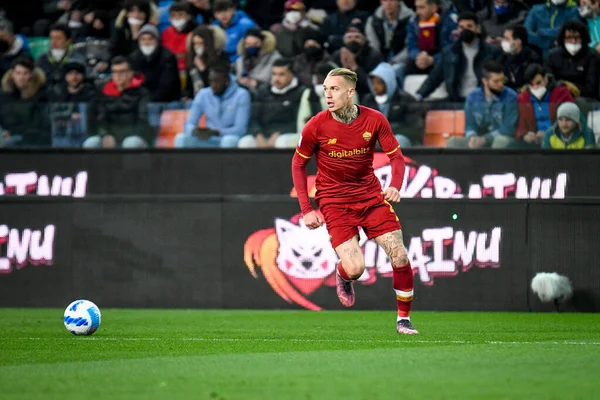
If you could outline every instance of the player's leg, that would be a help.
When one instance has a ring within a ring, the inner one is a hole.
[[[336,291],[339,299],[342,304],[347,307],[351,307],[354,303],[355,299],[353,282],[361,276],[365,266],[364,256],[358,242],[358,231],[356,223],[356,215],[348,206],[341,204],[326,204],[321,207],[321,211],[330,237],[332,247],[334,248],[340,259],[336,267]]]
[[[397,332],[407,334],[414,334],[419,333],[413,326],[410,320],[410,314],[414,291],[414,277],[404,244],[401,228],[379,236],[374,239],[383,249],[386,253],[392,265],[393,273],[392,282],[396,297],[398,313],[397,320]]]
[[[358,235],[355,235],[350,239],[336,246],[335,250],[341,260],[337,263],[336,284],[336,289],[337,295],[341,303],[347,307],[351,307],[355,301],[355,296],[353,282],[361,276],[365,268],[365,263],[364,256],[359,244]]]
[[[410,312],[412,303],[414,287],[414,277],[404,244],[399,219],[391,205],[381,196],[367,204],[361,224],[368,238],[373,239],[383,248],[392,265],[393,286],[396,296],[398,312],[397,321],[397,332],[402,333],[412,334],[417,333],[410,321]]]

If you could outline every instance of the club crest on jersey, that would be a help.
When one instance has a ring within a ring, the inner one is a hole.
[[[371,133],[367,131],[368,132],[364,132],[362,136],[364,140],[368,142],[371,138],[372,137],[372,133]]]

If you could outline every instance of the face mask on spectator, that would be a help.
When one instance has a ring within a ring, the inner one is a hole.
[[[129,25],[136,26],[141,26],[144,22],[145,21],[135,18],[129,17],[127,20],[129,24]]]
[[[260,47],[254,46],[250,47],[247,47],[246,50],[246,54],[250,57],[254,57],[258,55],[260,51]]]
[[[509,6],[507,5],[494,5],[494,9],[496,14],[500,16],[501,15],[503,15],[509,12]]]
[[[460,38],[463,42],[468,44],[472,43],[475,39],[476,38],[476,34],[473,31],[466,29],[460,33]]]
[[[382,95],[377,95],[375,96],[375,100],[377,103],[378,104],[382,104],[386,103],[388,99],[388,95],[386,94]]]
[[[143,54],[147,56],[151,55],[155,50],[158,47],[155,45],[148,45],[146,46],[140,46],[140,49]]]
[[[285,18],[286,22],[287,22],[294,25],[300,22],[300,21],[302,17],[300,12],[298,11],[290,11],[285,14]]]
[[[495,96],[500,96],[503,90],[501,90],[489,88],[490,92]]]
[[[323,53],[323,49],[319,47],[315,46],[309,46],[304,48],[304,52],[309,60],[320,60],[322,57]]]
[[[576,44],[570,43],[566,43],[565,46],[566,50],[573,56],[575,55],[581,50],[582,46],[582,45],[578,43]]]
[[[52,58],[55,60],[62,60],[66,53],[66,50],[64,49],[52,49],[50,50]]]
[[[182,19],[172,19],[170,21],[174,28],[179,31],[186,25],[187,21],[188,20]]]
[[[198,56],[202,56],[204,53],[204,47],[195,47],[194,50],[196,55]]]
[[[348,50],[354,54],[355,54],[359,53],[362,48],[362,45],[359,43],[355,41],[352,41],[344,45]]]
[[[566,0],[551,0],[551,1],[554,5],[559,6],[564,4],[568,1]]]
[[[314,90],[316,94],[320,97],[323,97],[324,95],[324,88],[323,84],[315,84],[314,86]]]
[[[506,40],[503,40],[501,43],[502,48],[505,53],[510,54],[514,54],[514,49],[515,51],[514,45],[510,42]]]
[[[537,98],[538,99],[542,99],[546,93],[547,90],[546,87],[537,87],[539,88],[531,89],[530,90],[531,94]]]
[[[593,11],[591,7],[587,5],[585,5],[579,7],[579,13],[582,18],[589,18],[593,16]]]

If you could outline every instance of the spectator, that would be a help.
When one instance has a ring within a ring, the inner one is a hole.
[[[103,10],[92,10],[84,15],[84,21],[81,30],[81,36],[85,39],[91,39],[106,40],[110,39],[111,32],[110,27],[110,20],[109,13]]]
[[[209,66],[217,64],[229,64],[229,58],[225,53],[224,49],[226,41],[225,33],[222,29],[215,25],[199,25],[191,34],[188,38],[187,49],[187,62],[186,85],[184,93],[185,97],[192,98],[197,94],[199,90],[210,85],[209,80]]]
[[[14,34],[13,25],[8,19],[0,19],[0,77],[3,77],[7,71],[11,68],[13,61],[22,56],[28,56],[29,54],[25,47],[25,42],[22,37]]]
[[[196,148],[205,147],[211,148],[218,147],[230,148],[237,146],[239,138],[247,132],[250,113],[250,93],[232,81],[230,77],[228,64],[211,66],[209,70],[209,76],[210,86],[200,90],[194,100],[184,128],[184,132],[177,135],[175,139],[175,147],[192,147]],[[199,119],[206,114],[206,128],[198,128]]]
[[[180,100],[181,96],[181,85],[177,68],[176,56],[159,43],[159,31],[154,25],[145,25],[140,30],[138,37],[139,47],[131,56],[131,63],[133,68],[136,73],[141,73],[144,77],[143,85],[149,92],[149,98],[151,102],[167,102]]]
[[[524,76],[527,88],[518,95],[518,101],[519,115],[516,133],[516,137],[519,141],[520,147],[540,147],[546,132],[556,121],[557,109],[562,103],[574,101],[568,87],[563,84],[554,82],[549,79],[543,67],[538,64],[530,64],[525,71]]]
[[[254,123],[250,129],[250,134],[241,138],[238,146],[245,148],[249,147],[270,148],[276,147],[276,142],[281,135],[297,135],[297,125],[300,106],[300,102],[307,88],[299,83],[292,68],[292,62],[288,59],[282,58],[275,61],[272,68],[271,83],[266,83],[259,87],[256,96],[256,115],[251,119]]]
[[[95,86],[86,81],[86,65],[78,59],[74,59],[65,64],[64,69],[65,75],[62,82],[48,94],[51,120],[52,120],[52,147],[81,147],[87,136],[90,116],[95,115],[94,104],[97,97],[97,92]]]
[[[546,131],[541,148],[552,149],[589,149],[595,147],[594,133],[586,125],[582,123],[585,119],[581,113],[579,107],[574,103],[569,102],[561,104],[558,108],[557,113],[558,120]]]
[[[281,22],[282,14],[286,0],[244,0],[245,5],[244,8],[252,20],[256,22],[258,26],[270,31],[271,27]],[[335,0],[325,0],[333,2]],[[238,0],[238,4],[243,2]]]
[[[416,15],[411,20],[407,29],[406,45],[408,52],[409,60],[404,71],[404,75],[423,74],[428,74],[433,68],[435,64],[441,58],[441,50],[448,45],[454,42],[453,34],[457,27],[457,16],[455,7],[451,5],[445,9],[438,4],[439,0],[415,0]]]
[[[448,140],[447,147],[454,148],[469,148],[474,149],[487,147],[498,148],[506,148],[514,143],[515,130],[518,117],[517,96],[516,91],[504,86],[504,66],[499,62],[490,60],[485,63],[483,67],[482,87],[476,88],[468,95],[465,106],[466,123],[465,128],[465,137],[453,137]]]
[[[597,100],[598,99],[599,79],[598,75],[600,71],[598,67],[599,61],[599,55],[586,44],[590,42],[590,36],[587,26],[582,22],[576,20],[572,20],[564,23],[557,38],[559,46],[551,50],[548,54],[545,65],[547,71],[553,75],[557,80],[563,80],[574,84],[581,91],[581,96]]]
[[[376,9],[375,13],[368,18],[365,29],[367,40],[370,46],[381,53],[385,61],[394,62],[399,62],[406,61],[407,56],[400,57],[404,51],[405,47],[407,32],[407,26],[411,18],[415,17],[415,12],[406,6],[402,0],[380,0],[381,5]]]
[[[126,0],[124,9],[119,14],[116,20],[113,34],[111,40],[111,54],[114,56],[128,56],[136,50],[138,46],[138,38],[141,27],[147,24],[157,25],[158,21],[158,9],[154,4],[148,0]]]
[[[210,0],[187,0],[189,7],[190,13],[195,20],[200,23],[208,24],[212,23],[213,19],[212,13],[210,9]]]
[[[50,146],[50,125],[43,87],[45,82],[45,75],[41,69],[35,67],[33,62],[29,57],[25,56],[14,60],[10,68],[2,78],[2,90],[0,94],[0,147],[17,146]]]
[[[480,11],[485,8],[488,2],[487,0],[453,0],[454,5],[455,4],[458,11],[460,13],[468,11],[476,13]]]
[[[251,29],[246,34],[242,41],[238,45],[238,52],[240,56],[236,61],[235,66],[236,76],[239,84],[253,91],[261,85],[270,80],[272,66],[275,61],[281,58],[281,55],[277,52],[274,35],[268,31],[261,31],[258,29]]]
[[[46,53],[40,56],[37,61],[37,65],[43,70],[46,76],[48,86],[53,87],[61,84],[64,73],[63,69],[65,64],[72,59],[77,58],[83,61],[83,57],[78,55],[73,52],[70,28],[64,24],[56,24],[50,30],[50,50]]]
[[[518,91],[526,83],[524,77],[524,72],[529,65],[541,62],[541,58],[538,53],[529,47],[527,30],[521,24],[513,27],[508,27],[504,32],[504,38],[500,45],[506,55],[505,66],[505,72],[507,79],[506,85]]]
[[[370,92],[362,99],[362,105],[378,110],[389,120],[392,129],[402,149],[411,146],[411,141],[408,136],[412,137],[414,140],[421,136],[421,130],[413,128],[413,121],[417,120],[415,113],[418,113],[419,104],[415,103],[411,96],[404,92],[398,89],[396,76],[393,67],[389,64],[384,62],[378,65],[369,75],[369,82]]]
[[[488,43],[493,44],[500,45],[504,33],[509,26],[519,25],[523,23],[527,14],[529,8],[526,4],[519,0],[492,0],[486,7],[477,13],[479,19],[483,30],[486,34]]]
[[[289,58],[294,57],[302,52],[303,48],[303,39],[305,31],[313,31],[318,32],[318,27],[310,22],[305,13],[305,6],[302,0],[289,0],[285,2],[284,19],[280,27],[276,32],[276,47],[278,52],[284,57]]]
[[[534,5],[530,10],[525,20],[524,24],[529,34],[529,42],[541,49],[545,56],[553,45],[559,32],[560,27],[568,20],[579,19],[577,4],[575,0],[550,0],[543,4]]]
[[[337,11],[327,16],[324,21],[321,30],[328,44],[328,49],[330,52],[334,52],[342,47],[344,43],[344,37],[349,26],[352,25],[362,24],[364,26],[369,16],[367,12],[356,9],[356,0],[336,0]]]
[[[434,66],[427,79],[418,90],[415,97],[419,100],[427,97],[437,89],[444,82],[448,93],[448,100],[455,102],[462,101],[466,98],[468,94],[476,88],[482,80],[482,66],[486,60],[502,61],[503,57],[502,51],[495,46],[487,44],[481,34],[481,30],[477,16],[471,12],[463,12],[458,19],[458,29],[460,33],[460,40],[455,43],[444,48],[438,62]]]
[[[237,10],[233,0],[215,0],[213,8],[215,19],[212,23],[225,30],[227,36],[227,40],[225,48],[226,53],[232,63],[236,61],[238,57],[237,51],[239,47],[238,44],[250,29],[257,27],[255,22],[249,18],[245,12],[241,10]]]
[[[362,23],[356,23],[349,26],[344,37],[344,46],[333,55],[334,62],[342,67],[350,69],[357,73],[358,78],[356,90],[361,97],[369,92],[368,79],[368,73],[372,71],[383,59],[382,55],[376,50],[372,48],[366,40]]]
[[[587,23],[590,32],[591,38],[590,44],[588,45],[598,53],[600,53],[600,0],[580,0],[579,14]]]
[[[177,60],[178,70],[182,73],[186,68],[186,62],[187,40],[189,35],[199,24],[193,19],[187,2],[177,2],[170,6],[169,14],[171,26],[167,27],[162,33],[162,42],[163,46],[176,56]]]
[[[294,63],[293,68],[296,73],[300,83],[308,87],[313,86],[313,77],[315,73],[317,64],[330,61],[334,58],[324,48],[324,43],[323,38],[318,31],[311,30],[303,31],[301,40],[303,48],[302,52],[294,58]]]
[[[89,137],[83,144],[83,148],[114,148],[118,146],[125,148],[144,148],[155,139],[147,118],[147,106],[149,99],[149,93],[143,86],[144,77],[134,73],[131,63],[126,58],[119,56],[112,59],[111,68],[112,79],[104,87],[99,102],[96,123],[91,127],[96,136]]]

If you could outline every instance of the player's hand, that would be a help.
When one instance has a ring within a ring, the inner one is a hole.
[[[394,187],[388,187],[384,193],[384,197],[386,201],[396,203],[400,201],[400,194],[398,190]]]
[[[318,228],[322,225],[322,221],[317,212],[316,211],[312,211],[303,216],[303,220],[306,227],[312,230]]]

